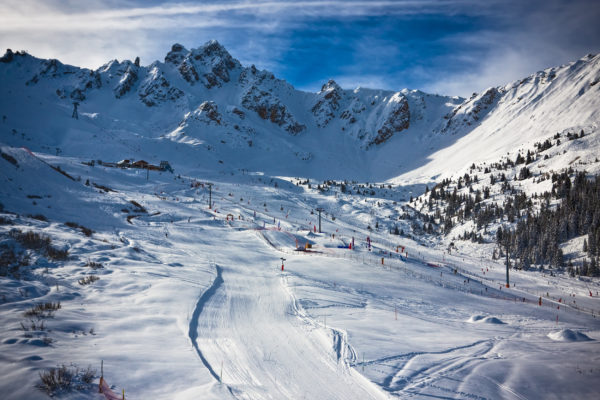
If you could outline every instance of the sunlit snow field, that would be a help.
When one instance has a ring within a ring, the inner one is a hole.
[[[459,241],[450,255],[439,246],[424,247],[411,240],[367,227],[376,207],[362,198],[340,194],[324,196],[314,189],[294,185],[295,180],[240,173],[204,177],[152,172],[146,181],[146,171],[81,165],[80,160],[56,157],[3,147],[18,160],[19,168],[1,166],[0,181],[5,212],[2,217],[13,223],[0,225],[3,244],[10,229],[32,230],[49,235],[55,245],[69,248],[70,259],[58,263],[33,254],[34,265],[25,269],[21,280],[0,276],[0,391],[5,399],[42,399],[48,396],[36,387],[41,370],[61,365],[96,369],[96,384],[103,359],[105,380],[128,398],[196,399],[200,398],[293,399],[437,398],[506,399],[597,398],[600,364],[599,282],[533,272],[510,271],[511,289],[506,289],[503,263],[490,259],[491,248]],[[23,313],[37,303],[61,301],[61,308],[45,320],[45,330],[23,330],[20,323],[29,324]],[[59,395],[64,399],[103,398],[94,385]],[[59,166],[81,182],[72,181],[48,167],[42,160]],[[63,223],[74,222],[95,232],[89,237]],[[395,187],[397,197],[408,197],[414,188]],[[92,274],[100,279],[86,286],[77,281]],[[323,207],[322,233],[318,233],[317,207]],[[208,180],[212,183],[212,208],[208,208]],[[84,266],[90,261],[103,264],[97,270]],[[93,186],[93,182],[113,190],[108,192]],[[47,222],[26,215],[45,215]],[[354,238],[355,249],[343,248]],[[370,251],[365,238],[373,240]],[[146,210],[142,213],[132,199]]]

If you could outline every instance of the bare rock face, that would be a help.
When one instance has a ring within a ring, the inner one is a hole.
[[[195,83],[200,80],[198,72],[193,64],[190,60],[186,58],[180,65],[178,69],[182,77],[188,82],[193,85]]]
[[[169,63],[178,66],[183,62],[188,51],[185,47],[177,43],[172,45],[171,51],[166,55],[165,59],[165,63]]]
[[[260,118],[267,120],[281,127],[294,136],[306,129],[305,125],[299,123],[288,110],[286,106],[276,97],[271,92],[263,91],[253,84],[242,98],[242,105],[246,108],[254,111],[258,114]]]
[[[37,61],[37,69],[35,74],[24,83],[28,86],[32,86],[37,84],[42,80],[49,82],[55,82],[57,85],[56,94],[61,98],[68,96],[73,100],[78,101],[82,101],[86,99],[87,91],[93,89],[102,87],[101,77],[98,72],[66,65],[55,59],[43,60],[38,60],[24,52],[13,53],[9,57],[12,61],[15,56],[19,56]]]
[[[195,61],[199,61],[203,64],[209,67],[210,71],[204,74],[208,81],[210,79],[206,76],[211,74],[212,81],[221,82],[230,82],[230,71],[241,67],[240,63],[231,56],[227,50],[216,41],[212,40],[197,51],[191,52]]]
[[[115,97],[120,98],[130,91],[138,79],[138,67],[130,64],[120,80],[118,84],[114,89]]]
[[[215,87],[220,87],[225,83],[229,82],[231,78],[231,71],[241,67],[240,63],[229,54],[225,48],[213,39],[200,48],[189,51],[179,44],[174,44],[171,50],[165,58],[165,63],[175,66],[184,80],[193,85],[200,81],[208,90]]]
[[[499,95],[499,91],[495,88],[490,88],[476,101],[474,103],[472,110],[467,114],[472,116],[472,117],[476,122],[479,118],[480,111],[487,109],[494,101]]]
[[[252,64],[249,68],[244,68],[240,74],[239,79],[239,83],[243,84],[247,84],[252,83],[255,85],[260,85],[264,82],[269,81],[274,81],[276,80],[275,76],[271,73],[263,70],[259,70]]]
[[[192,112],[187,113],[178,126],[188,128],[191,126],[197,126],[199,125],[203,127],[211,126],[227,126],[228,124],[223,118],[218,109],[218,105],[212,101],[203,101],[197,109]]]
[[[11,63],[14,58],[14,54],[12,50],[11,49],[7,49],[5,53],[1,58],[0,56],[0,62],[5,63]]]
[[[245,112],[236,107],[234,107],[231,112],[237,116],[240,119],[244,120],[246,117]]]
[[[205,121],[209,124],[213,122],[218,125],[221,125],[222,121],[222,117],[218,110],[218,107],[216,103],[212,101],[204,101],[198,108],[195,112],[196,119]]]
[[[466,102],[457,107],[450,113],[444,117],[447,121],[441,132],[444,133],[452,129],[455,129],[461,126],[470,126],[481,120],[493,108],[495,103],[502,97],[503,92],[497,88],[491,87],[481,94],[475,94]]]
[[[141,101],[145,103],[147,106],[151,107],[163,102],[171,100],[172,101],[184,96],[184,92],[177,88],[172,86],[165,78],[160,70],[154,65],[149,72],[146,78],[141,85],[138,93]]]
[[[397,92],[390,100],[388,114],[382,125],[378,130],[376,137],[368,144],[370,145],[374,144],[378,145],[385,142],[395,134],[409,128],[410,124],[410,112],[407,98]]]
[[[335,118],[337,112],[340,107],[340,101],[344,94],[342,89],[334,80],[330,80],[322,86],[321,90],[318,94],[318,99],[311,110],[316,119],[317,126],[322,127],[326,126],[331,120]]]

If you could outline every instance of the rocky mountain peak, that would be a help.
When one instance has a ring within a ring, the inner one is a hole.
[[[321,90],[317,95],[317,100],[311,110],[317,119],[317,125],[321,127],[327,126],[329,122],[336,117],[337,111],[340,107],[340,102],[343,97],[343,89],[332,79],[331,79],[322,86]]]
[[[189,51],[182,45],[178,43],[173,44],[170,52],[166,55],[165,59],[165,63],[170,63],[176,65],[178,65],[182,63],[186,55]]]
[[[11,62],[14,57],[14,54],[11,49],[7,49],[5,53],[1,58],[0,56],[0,62],[8,63]]]
[[[199,49],[204,55],[209,56],[216,56],[224,58],[232,58],[230,54],[218,41],[213,39],[207,42],[201,47]]]
[[[217,40],[211,40],[200,47],[188,50],[180,44],[175,43],[165,58],[165,63],[170,64],[176,67],[181,75],[189,84],[193,85],[200,81],[207,88],[220,87],[225,83],[230,81],[230,72],[237,68],[241,68],[239,61],[233,58],[227,50]]]
[[[196,49],[191,50],[190,54],[193,59],[213,68],[225,68],[229,70],[233,69],[237,67],[242,67],[238,60],[234,59],[228,51],[216,40],[210,40],[202,46]]]
[[[330,91],[341,91],[342,89],[333,79],[329,79],[327,83],[323,84],[321,88],[321,92]]]

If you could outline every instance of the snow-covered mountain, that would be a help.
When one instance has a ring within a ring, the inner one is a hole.
[[[583,129],[587,133],[597,132],[600,119],[600,55],[588,55],[577,61],[560,67],[549,68],[522,79],[497,88],[490,88],[479,94],[475,94],[444,117],[444,124],[438,132],[444,136],[454,137],[453,143],[432,155],[431,160],[423,166],[404,175],[404,179],[422,179],[437,173],[447,177],[472,162],[492,162],[509,153],[514,157],[519,149],[533,148],[534,143],[544,140],[557,133],[578,132]],[[589,154],[597,154],[600,149],[591,146]]]
[[[308,93],[296,90],[290,84],[252,66],[244,67],[216,41],[210,41],[200,48],[189,50],[176,43],[162,62],[157,61],[148,66],[140,66],[138,61],[112,61],[94,71],[65,65],[56,60],[41,60],[22,52],[7,51],[0,63],[0,75],[2,82],[3,137],[8,144],[19,145],[27,136],[33,151],[59,147],[63,153],[102,158],[97,146],[79,147],[72,153],[73,144],[90,134],[101,142],[109,134],[119,132],[117,141],[123,141],[127,135],[149,140],[158,146],[140,147],[141,157],[152,158],[157,149],[180,143],[194,148],[188,157],[203,160],[201,166],[208,169],[267,168],[266,162],[277,165],[278,173],[308,170],[309,175],[330,169],[337,176],[355,172],[366,176],[365,171],[380,168],[379,149],[392,143],[400,134],[415,137],[439,127],[443,117],[460,104],[462,99],[431,95],[416,91],[395,92],[369,89],[344,90],[332,80],[326,83],[318,93]],[[128,154],[127,145],[110,144],[124,159]],[[79,102],[79,121],[72,121],[73,102]],[[392,174],[394,167],[379,172],[380,176]],[[332,162],[330,155],[334,151],[340,155]]]
[[[524,142],[533,142],[555,131],[578,127],[596,129],[599,117],[600,56],[587,56],[571,64],[546,70],[505,86],[489,89],[468,99],[435,95],[407,89],[397,92],[360,88],[345,91],[333,79],[324,84],[318,93],[302,92],[269,72],[243,66],[215,40],[190,51],[179,44],[174,44],[163,61],[140,67],[139,61],[111,61],[94,71],[62,64],[57,60],[42,60],[21,52],[7,51],[0,61],[2,123],[0,127],[4,144],[26,145],[33,150],[57,150],[64,154],[111,160],[135,156],[149,159],[170,157],[168,149],[178,148],[180,167],[227,171],[243,168],[266,171],[281,175],[301,175],[323,178],[351,178],[383,180],[403,175],[403,179],[423,180],[462,166],[467,158],[496,158],[504,151]],[[73,102],[79,102],[79,120],[72,119]]]
[[[351,178],[383,180],[405,174],[404,178],[426,179],[457,167],[465,161],[464,148],[471,150],[468,158],[497,158],[499,153],[525,141],[534,141],[554,131],[580,126],[595,129],[599,117],[600,57],[587,56],[572,64],[546,70],[502,87],[489,89],[468,99],[435,95],[407,89],[397,92],[359,88],[347,91],[330,79],[318,93],[302,92],[269,72],[243,66],[215,40],[190,51],[179,44],[174,44],[163,61],[140,67],[139,61],[111,61],[94,71],[62,64],[57,60],[42,60],[21,52],[7,51],[0,61],[2,123],[0,129],[4,142],[13,145],[26,145],[33,150],[57,149],[65,154],[108,159],[135,157],[151,159],[169,157],[169,149],[178,149],[180,167],[227,171],[243,168],[270,172],[280,175],[301,175],[322,178]],[[79,121],[72,119],[73,102],[79,102]]]

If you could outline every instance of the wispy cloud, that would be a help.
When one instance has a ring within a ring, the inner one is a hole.
[[[301,88],[317,90],[327,78],[336,78],[344,87],[375,86],[396,90],[406,87],[425,89],[441,93],[466,95],[492,85],[500,85],[544,67],[565,62],[600,48],[600,8],[595,0],[533,0],[526,2],[515,0],[413,0],[245,1],[241,0],[204,2],[117,0],[4,0],[0,5],[0,47],[25,49],[40,57],[60,59],[64,62],[94,68],[113,58],[132,58],[139,55],[146,64],[164,57],[172,43],[178,42],[194,48],[213,38],[222,42],[237,59],[271,71]]]
[[[72,2],[66,8],[64,4],[59,2],[8,0],[0,8],[0,31],[21,30],[75,31],[105,29],[133,30],[144,28],[160,29],[178,27],[191,27],[221,25],[235,14],[296,19],[310,17],[314,18],[371,16],[396,14],[405,15],[419,15],[444,13],[450,15],[461,12],[469,8],[473,1],[454,1],[434,0],[412,1],[400,0],[378,1],[341,1],[253,1],[197,4],[191,3],[168,3],[163,5],[144,7],[135,6],[114,8],[111,2],[95,1],[91,11],[72,10]],[[215,15],[229,15],[215,23],[209,22]],[[475,11],[485,9],[480,6]]]

